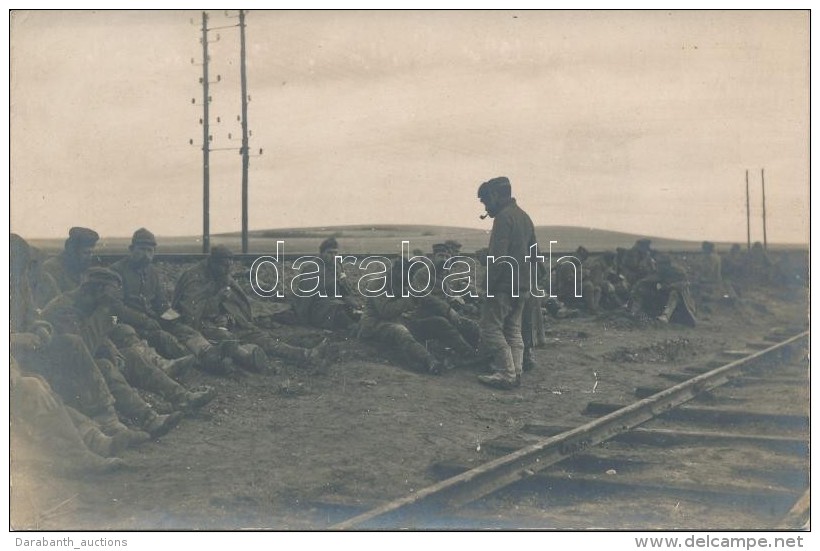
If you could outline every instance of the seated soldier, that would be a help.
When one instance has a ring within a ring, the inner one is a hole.
[[[392,352],[397,353],[404,364],[414,370],[438,375],[446,367],[422,343],[428,340],[441,340],[445,346],[470,348],[446,318],[439,316],[418,316],[415,312],[419,306],[413,297],[402,297],[402,285],[407,285],[409,281],[408,265],[398,260],[393,263],[387,282],[386,293],[366,298],[364,311],[359,327],[359,338],[385,346]]]
[[[598,312],[601,308],[608,309],[624,307],[628,294],[623,278],[618,274],[615,261],[616,257],[614,252],[608,250],[592,258],[579,247],[577,254],[583,263],[583,293],[587,308],[592,312]]]
[[[69,235],[64,244],[64,250],[58,256],[47,259],[42,266],[43,270],[51,276],[56,284],[59,292],[71,291],[79,286],[83,272],[90,267],[98,262],[94,254],[94,248],[99,239],[99,234],[92,229],[80,227],[72,227],[69,231]]]
[[[117,305],[116,313],[120,321],[133,327],[163,358],[186,359],[184,363],[189,364],[188,356],[193,353],[199,366],[208,372],[219,373],[224,370],[223,354],[198,332],[181,321],[178,314],[171,309],[153,261],[157,244],[154,234],[143,227],[134,232],[129,249],[131,255],[114,263],[110,268],[122,277],[122,303]],[[157,355],[150,348],[144,347],[146,359],[153,360]],[[181,367],[164,363],[162,368],[173,371]]]
[[[478,346],[478,342],[481,337],[478,322],[458,313],[464,303],[452,290],[447,284],[444,279],[447,273],[443,265],[451,258],[450,247],[442,243],[438,243],[433,246],[433,251],[430,257],[432,261],[432,273],[434,277],[432,289],[429,294],[414,298],[417,304],[416,315],[420,318],[432,316],[444,318],[458,331],[462,338],[472,349],[465,359],[470,360]],[[422,290],[427,284],[427,271],[419,269],[413,275],[413,288]],[[460,342],[459,347],[463,351],[467,350]]]
[[[30,445],[37,457],[61,470],[74,470],[98,472],[112,470],[124,465],[121,459],[113,457],[129,446],[138,443],[127,432],[122,432],[113,437],[105,435],[97,424],[87,417],[67,406],[42,378],[22,372],[12,355],[10,361],[10,435],[12,464],[26,454],[22,450]],[[144,433],[143,441],[149,439],[148,435]]]
[[[184,272],[176,284],[172,308],[181,314],[182,322],[192,327],[214,342],[232,345],[240,359],[239,364],[244,367],[257,370],[269,368],[266,354],[292,361],[301,366],[325,367],[332,360],[333,350],[324,340],[319,346],[309,349],[288,344],[255,324],[249,298],[230,274],[233,255],[227,247],[218,245],[211,248],[210,256]]]
[[[310,296],[295,296],[293,300],[294,312],[301,323],[329,330],[343,330],[352,328],[361,316],[361,309],[355,294],[348,282],[344,271],[334,258],[339,254],[337,239],[330,237],[320,244],[320,256],[322,263],[318,274],[314,273],[312,263],[306,263],[301,272],[316,274],[300,281],[302,293],[313,292]]]
[[[11,262],[10,279],[10,349],[15,365],[20,365],[24,376],[34,373],[44,377],[66,402],[94,420],[102,431],[124,445],[136,445],[148,439],[149,434],[131,430],[121,423],[114,407],[115,401],[103,376],[81,337],[76,335],[57,334],[51,323],[40,318],[31,294],[29,272],[31,265],[30,258],[36,255],[36,251],[17,235],[12,234],[10,241]]]
[[[56,334],[65,338],[80,338],[92,357],[118,405],[138,425],[154,436],[165,434],[179,422],[182,413],[177,412],[167,415],[158,415],[142,398],[129,382],[139,380],[142,384],[149,385],[151,390],[162,392],[180,408],[187,404],[202,400],[198,393],[191,393],[167,377],[158,369],[148,365],[134,353],[123,357],[111,341],[109,337],[116,324],[116,318],[113,314],[119,296],[121,280],[118,274],[106,268],[92,267],[84,273],[81,285],[76,289],[62,294],[49,302],[43,312],[43,318],[52,324]]]
[[[93,265],[98,263],[94,253],[94,249],[99,237],[96,231],[81,227],[73,227],[69,232],[69,238],[66,240],[64,250],[59,256],[48,259],[42,265],[42,269],[50,276],[56,285],[48,297],[43,296],[49,286],[41,284],[32,290],[38,304],[43,305],[61,293],[75,290],[80,285],[84,272]],[[187,352],[177,343],[178,353],[169,357],[180,358],[183,363],[189,362],[192,358],[185,358]],[[129,283],[134,287],[142,287],[145,282],[139,276],[134,284],[132,279]],[[117,306],[115,313],[119,315],[124,308],[120,301]],[[137,256],[139,252],[132,249],[132,256]],[[218,363],[221,358],[218,357],[210,363]],[[149,288],[151,284],[150,273],[147,282]],[[145,357],[145,361],[150,362],[151,358]],[[129,317],[129,312],[125,312],[125,317]],[[154,237],[148,232],[152,240]]]
[[[665,323],[677,323],[692,326],[696,323],[694,302],[691,296],[688,280],[684,270],[674,264],[668,255],[663,255],[658,259],[656,270],[642,279],[633,286],[630,309],[633,314],[642,313]]]
[[[714,244],[708,241],[704,241],[701,246],[702,254],[696,266],[697,270],[696,288],[700,300],[704,302],[708,302],[723,298],[728,298],[724,289],[722,274],[722,262],[720,257],[715,250]]]
[[[588,251],[584,246],[580,246],[576,249],[575,256],[580,262],[582,278],[582,287],[583,303],[587,311],[591,313],[598,313],[603,290],[604,282],[604,276],[602,268],[595,259],[591,259]]]
[[[623,251],[622,256],[619,262],[619,270],[626,280],[627,283],[630,288],[637,282],[649,275],[655,272],[655,263],[651,246],[651,240],[645,238],[637,240],[631,249]]]
[[[747,256],[746,269],[748,280],[759,285],[765,285],[773,282],[774,278],[774,264],[763,246],[761,242],[755,242]]]
[[[748,280],[747,264],[748,260],[747,254],[743,252],[740,245],[735,243],[731,246],[728,254],[724,255],[721,259],[721,272],[727,287],[731,289],[732,295],[740,297]]]
[[[444,242],[444,246],[448,249],[450,256],[456,256],[460,255],[462,244],[456,240],[449,239]]]
[[[560,314],[556,313],[556,317],[569,317],[578,313],[579,309],[585,306],[583,291],[583,266],[577,257],[570,257],[559,261],[553,269],[554,276],[553,281],[553,290],[559,304],[559,310]]]

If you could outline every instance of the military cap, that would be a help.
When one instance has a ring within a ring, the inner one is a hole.
[[[329,237],[323,241],[320,245],[320,254],[321,254],[330,249],[338,249],[338,243],[335,237]]]
[[[230,259],[233,257],[233,253],[231,251],[227,246],[223,245],[216,245],[210,248],[210,256],[215,259],[224,258]]]
[[[447,240],[446,239],[445,244],[449,247],[452,254],[456,254],[460,251],[462,247],[461,243],[455,240]]]
[[[157,244],[154,234],[145,228],[140,228],[133,233],[131,245],[133,246],[138,245],[145,245],[156,246]]]
[[[447,244],[442,243],[432,244],[432,250],[433,254],[443,253],[450,254],[452,252],[450,248]]]
[[[69,237],[65,245],[72,244],[79,245],[94,246],[99,239],[99,234],[95,231],[91,229],[82,227],[72,227],[69,231]]]
[[[122,280],[120,275],[116,272],[110,269],[103,267],[91,267],[82,274],[82,284],[91,283],[105,283],[120,286],[122,285]]]
[[[710,252],[714,251],[715,246],[713,245],[715,244],[709,241],[703,241],[702,244],[702,250],[706,252]]]
[[[640,249],[649,250],[651,244],[651,240],[647,238],[644,238],[636,240],[635,245],[636,247]]]
[[[498,189],[511,189],[510,181],[507,177],[501,176],[489,180],[481,184],[478,190],[478,198],[486,197],[489,194],[491,190]]]

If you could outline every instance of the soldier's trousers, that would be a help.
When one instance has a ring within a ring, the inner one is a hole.
[[[176,359],[191,354],[187,347],[171,333],[160,329],[158,330],[141,332],[145,339],[151,347],[155,349],[159,354],[165,358]]]
[[[129,384],[121,369],[108,359],[99,358],[95,361],[116,402],[116,410],[128,417],[136,424],[141,425],[156,414],[149,404],[145,402],[133,386]]]
[[[349,315],[349,307],[341,300],[329,297],[327,298],[319,298],[313,303],[308,315],[310,325],[321,328],[331,330],[343,330],[349,328],[357,322]]]
[[[21,355],[18,359],[23,369],[41,375],[47,380],[51,387],[66,403],[92,418],[116,416],[114,408],[115,398],[110,391],[105,378],[80,336],[74,335],[56,335],[41,353],[29,353]]]
[[[427,351],[426,347],[416,340],[408,327],[401,323],[381,322],[369,330],[363,338],[378,343],[399,356],[408,367],[418,370],[426,370],[428,366],[433,360],[432,355]]]
[[[191,327],[178,321],[172,321],[160,320],[161,330],[144,332],[144,336],[150,345],[156,349],[164,358],[176,359],[191,354],[199,356],[211,346],[207,339],[200,333]]]
[[[485,351],[492,359],[492,365],[493,371],[499,373],[509,380],[513,380],[523,372],[523,360],[524,346],[521,325],[525,301],[525,297],[514,297],[504,294],[498,294],[493,297],[487,297],[482,305],[481,316],[479,323],[481,331],[481,341]]]
[[[77,467],[101,464],[101,457],[92,452],[88,444],[94,439],[108,439],[93,421],[86,416],[66,406],[61,399],[46,382],[38,378],[24,375],[17,380],[10,393],[10,408],[12,429],[18,434],[22,433],[37,443],[40,449],[49,453],[48,460],[57,460]]]
[[[186,394],[186,389],[166,374],[161,368],[146,360],[140,346],[134,346],[119,348],[126,360],[122,372],[127,382],[132,386],[144,389],[158,394],[172,403],[182,400]]]
[[[298,364],[304,363],[308,357],[308,349],[288,344],[275,337],[270,333],[255,327],[239,327],[229,330],[222,328],[204,327],[201,334],[218,343],[230,340],[234,340],[244,343],[251,343],[260,346],[268,355],[288,360]]]
[[[533,348],[545,344],[544,325],[543,316],[541,308],[541,299],[528,293],[525,299],[524,309],[522,313],[522,338],[525,348]]]
[[[174,321],[169,321],[161,320],[161,325],[164,330],[170,333],[192,353],[196,355],[199,355],[210,347],[208,340],[197,330],[183,323],[178,320]]]
[[[421,342],[432,340],[436,340],[459,353],[464,354],[470,354],[474,352],[474,348],[462,337],[460,331],[451,323],[446,319],[440,316],[430,316],[421,318],[414,318],[406,321],[406,325],[415,339]]]

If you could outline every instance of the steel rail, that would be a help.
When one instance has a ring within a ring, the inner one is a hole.
[[[456,509],[551,466],[578,452],[629,431],[650,420],[690,400],[699,394],[720,386],[736,377],[753,362],[806,338],[810,331],[805,331],[786,340],[717,368],[571,430],[539,441],[477,467],[423,489],[411,495],[392,501],[332,526],[331,530],[361,529],[410,528],[417,526],[424,517],[449,509]]]

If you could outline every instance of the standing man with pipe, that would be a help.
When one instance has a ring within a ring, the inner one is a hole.
[[[508,177],[497,177],[481,184],[478,190],[478,198],[485,207],[488,216],[494,219],[489,244],[486,285],[487,297],[482,305],[480,321],[481,342],[491,357],[493,374],[479,376],[479,381],[486,385],[505,390],[520,386],[524,349],[521,327],[522,317],[526,296],[530,291],[530,264],[528,260],[532,247],[536,242],[534,226],[528,214],[519,207],[511,193],[511,185]]]

